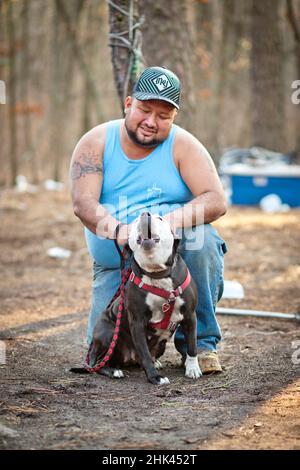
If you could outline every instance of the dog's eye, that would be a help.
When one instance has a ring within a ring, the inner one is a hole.
[[[162,221],[163,220],[162,217],[158,216],[158,219]]]

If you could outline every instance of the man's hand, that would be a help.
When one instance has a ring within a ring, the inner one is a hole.
[[[131,227],[131,225],[123,224],[120,227],[116,241],[117,241],[118,245],[120,245],[124,246],[128,241],[129,236]]]
[[[176,232],[177,228],[181,228],[183,226],[182,221],[182,214],[178,212],[177,217],[175,211],[174,212],[168,213],[163,216],[164,219],[169,223],[171,230],[174,235],[176,235]]]

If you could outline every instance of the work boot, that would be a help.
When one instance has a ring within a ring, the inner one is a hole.
[[[222,368],[219,359],[217,351],[205,350],[203,350],[198,353],[198,360],[200,368],[202,372],[202,374],[206,374],[217,373],[222,372]]]
[[[222,368],[219,359],[217,351],[207,350],[200,350],[197,355],[198,359],[199,367],[200,367],[202,374],[209,374],[218,373],[222,372]],[[181,361],[181,366],[184,367],[185,365],[186,356],[182,356]]]

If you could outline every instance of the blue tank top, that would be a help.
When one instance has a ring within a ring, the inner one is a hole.
[[[124,223],[130,223],[143,212],[158,213],[162,216],[174,210],[193,199],[193,195],[179,174],[173,159],[173,144],[177,126],[173,125],[167,139],[153,150],[147,157],[137,160],[129,159],[122,150],[120,139],[120,127],[123,120],[116,120],[108,123],[106,127],[106,139],[103,157],[103,182],[99,202],[118,220]],[[113,241],[102,238],[92,233],[89,229],[85,228],[86,240],[89,252],[96,262],[106,268],[114,268],[120,266],[120,260]]]

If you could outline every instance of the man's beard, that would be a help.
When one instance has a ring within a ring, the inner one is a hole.
[[[151,141],[147,142],[145,142],[139,139],[136,132],[129,129],[125,120],[125,126],[127,133],[129,137],[133,142],[141,147],[146,148],[153,148],[157,146],[162,143],[164,139],[158,139],[154,137]]]

